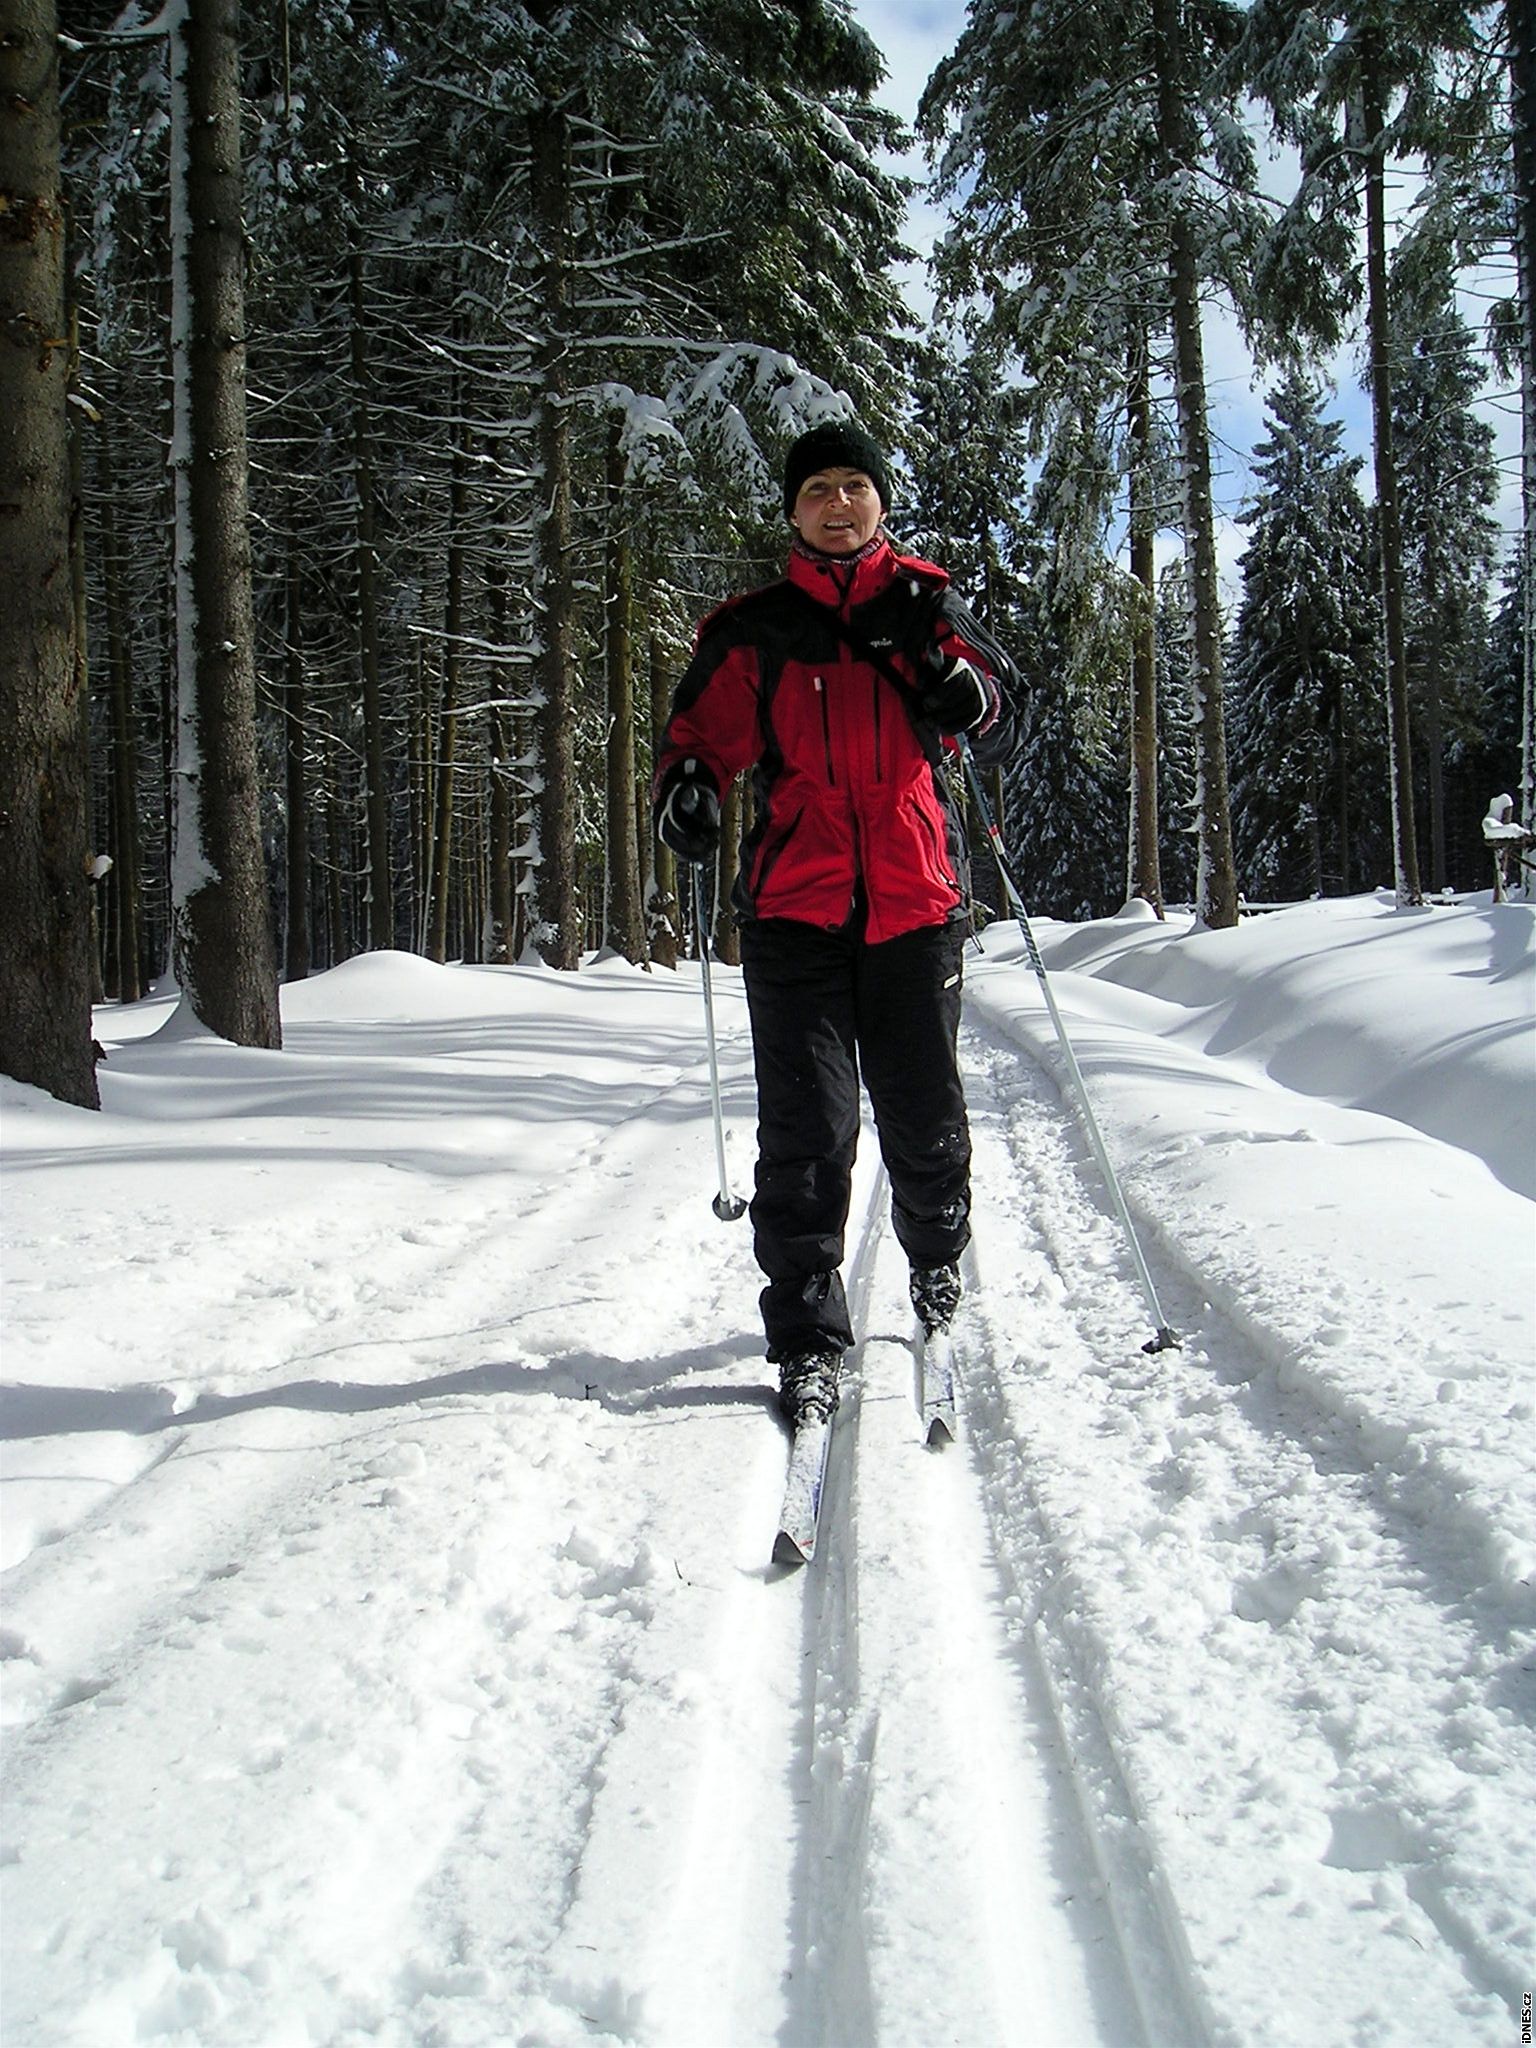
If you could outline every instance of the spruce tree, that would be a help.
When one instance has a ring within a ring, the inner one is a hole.
[[[1486,133],[1490,101],[1475,78],[1485,9],[1464,0],[1336,0],[1254,0],[1235,62],[1270,108],[1278,134],[1299,149],[1302,177],[1296,196],[1282,212],[1258,266],[1272,322],[1332,344],[1338,337],[1340,316],[1363,287],[1380,562],[1395,892],[1403,906],[1422,901],[1415,813],[1398,467],[1393,435],[1393,359],[1388,279],[1386,188],[1389,166],[1411,154],[1442,161],[1474,152]],[[1306,300],[1287,287],[1295,271],[1320,267],[1333,281],[1333,289]],[[1350,227],[1364,216],[1365,262],[1360,266]]]
[[[1431,313],[1419,313],[1399,344],[1394,389],[1394,439],[1399,461],[1410,684],[1420,732],[1429,824],[1429,882],[1438,891],[1449,886],[1445,774],[1448,735],[1466,726],[1487,630],[1487,590],[1496,560],[1497,525],[1492,515],[1498,485],[1492,425],[1471,408],[1484,379],[1472,334],[1446,295]]]
[[[1376,700],[1369,641],[1373,613],[1367,516],[1355,482],[1361,463],[1340,453],[1343,426],[1324,417],[1322,391],[1302,373],[1293,372],[1269,395],[1270,434],[1256,451],[1257,501],[1245,517],[1252,536],[1242,562],[1243,587],[1230,656],[1235,834],[1254,897],[1288,899],[1345,890],[1352,869],[1349,822],[1356,767],[1351,742],[1363,706]]]
[[[1240,311],[1247,309],[1246,269],[1259,233],[1254,161],[1236,90],[1222,81],[1220,60],[1237,42],[1243,11],[1232,4],[1185,6],[1182,0],[1145,0],[1133,8],[1052,0],[1023,12],[1000,0],[975,0],[964,35],[929,83],[920,116],[939,159],[939,188],[958,197],[956,225],[939,250],[940,276],[955,299],[976,295],[1032,382],[1040,443],[1075,444],[1080,456],[1057,461],[1056,508],[1086,532],[1122,467],[1112,443],[1126,429],[1131,368],[1150,333],[1170,338],[1199,733],[1201,865],[1197,895],[1200,920],[1218,928],[1237,921],[1237,897],[1227,800],[1220,619],[1200,303],[1212,281],[1224,281]]]

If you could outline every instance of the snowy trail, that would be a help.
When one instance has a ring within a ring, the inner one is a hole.
[[[4,1707],[12,1728],[5,1829],[27,1868],[47,1873],[8,1909],[7,2040],[88,2048],[156,2033],[207,2044],[471,2041],[691,2045],[1126,2041],[1124,1997],[1039,1686],[1013,1634],[964,1454],[936,1457],[919,1444],[901,1263],[884,1220],[886,1193],[865,1144],[848,1280],[866,1342],[841,1427],[824,1564],[784,1575],[766,1557],[786,1456],[752,1330],[757,1276],[698,1188],[697,1068],[679,1062],[554,1175],[430,1179],[399,1245],[338,1219],[318,1241],[313,1212],[269,1218],[259,1250],[273,1284],[251,1307],[250,1350],[267,1369],[236,1377],[222,1303],[210,1298],[200,1336],[218,1371],[145,1376],[84,1415],[69,1389],[35,1387],[11,1422],[44,1444],[128,1438],[135,1464],[70,1527],[52,1528],[9,1573]],[[689,1289],[636,1297],[633,1268],[677,1257],[675,1205],[628,1202],[635,1183],[684,1189]],[[326,1339],[281,1357],[295,1302],[345,1302]],[[738,1113],[748,1098],[739,1042],[729,1080]],[[617,1300],[628,1356],[612,1355]]]
[[[1150,2038],[1238,2043],[1255,2038],[1307,2048],[1326,2041],[1496,2040],[1519,2001],[1507,1949],[1520,1909],[1500,1892],[1510,1822],[1533,1764],[1531,1740],[1507,1747],[1487,1709],[1516,1679],[1520,1652],[1503,1609],[1468,1595],[1457,1570],[1476,1500],[1425,1501],[1434,1453],[1372,1440],[1307,1373],[1296,1338],[1249,1314],[1240,1328],[1207,1304],[1227,1290],[1222,1267],[1182,1244],[1154,1259],[1154,1276],[1184,1348],[1146,1357],[1147,1307],[1052,1086],[984,1027],[971,1035],[978,1187],[998,1220],[981,1258],[986,1287],[956,1330],[973,1445],[986,1474],[994,1537],[1030,1610],[1122,1931]],[[1285,1950],[1299,1967],[1276,2008],[1273,1957]],[[1433,1755],[1436,1784],[1414,1784],[1404,1756]],[[1469,1733],[1480,1740],[1467,1769],[1450,1766]],[[1402,1664],[1383,1669],[1382,1636],[1397,1644]],[[1382,1971],[1394,1985],[1388,2014],[1381,2014]],[[1425,1809],[1443,1816],[1438,1837],[1423,1826]]]
[[[865,1330],[840,1474],[844,1493],[815,1607],[823,1648],[815,1662],[835,1675],[817,1702],[827,1818],[817,1834],[843,1848],[824,1877],[830,1917],[854,1954],[829,1976],[842,1998],[823,2000],[825,2031],[806,2038],[919,2047],[938,2042],[1137,2044],[1128,1981],[1095,1871],[1044,1678],[997,1567],[976,1480],[962,1444],[931,1448],[922,1441],[911,1312],[905,1308],[906,1262],[884,1220],[885,1185],[855,1268],[855,1325]]]
[[[290,995],[289,1050],[276,1059],[191,1040],[114,1045],[103,1117],[22,1105],[8,1141],[5,1457],[3,2032],[6,2048],[376,2048],[1402,2048],[1510,2039],[1532,1887],[1510,1825],[1536,1784],[1528,1530],[1510,1483],[1522,1410],[1498,1347],[1527,1344],[1518,1290],[1487,1285],[1466,1236],[1420,1253],[1433,1323],[1279,1207],[1294,1191],[1363,1234],[1388,1197],[1360,1175],[1384,1152],[1415,1174],[1432,1223],[1468,1209],[1469,1163],[1204,1061],[1193,1113],[1128,1121],[1125,1086],[1195,1056],[1125,1032],[1145,999],[1121,990],[1075,1025],[1181,1351],[1147,1357],[1148,1314],[1073,1121],[1057,1098],[1028,979],[1001,948],[974,972],[964,1046],[976,1147],[977,1242],[956,1334],[962,1436],[939,1451],[922,1444],[904,1269],[866,1132],[846,1268],[856,1329],[819,1556],[803,1573],[768,1562],[787,1450],[760,1353],[748,1227],[714,1220],[697,984],[598,964],[577,979],[363,960]],[[719,978],[724,1100],[739,1181],[753,1104],[740,981]],[[1501,1188],[1485,1209],[1498,1240],[1530,1207]]]
[[[841,1417],[818,1562],[808,1573],[785,1573],[765,1560],[785,1459],[782,1439],[746,1464],[737,1526],[704,1632],[654,1625],[591,1818],[577,1893],[554,1948],[559,1994],[614,2038],[686,2048],[958,2043],[1127,2043],[1126,1990],[1069,1795],[1067,1776],[1038,1676],[1011,1632],[973,1479],[958,1452],[938,1459],[919,1442],[910,1338],[872,1335],[860,1346]],[[902,1301],[905,1269],[885,1221],[886,1188],[864,1151],[848,1275],[855,1324],[866,1328],[875,1291]]]

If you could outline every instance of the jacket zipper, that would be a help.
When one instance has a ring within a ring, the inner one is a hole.
[[[872,676],[873,712],[874,779],[877,784],[883,782],[883,757],[881,727],[882,695],[880,676]]]
[[[814,688],[819,702],[827,782],[829,786],[836,786],[830,730],[830,721],[824,679],[819,673],[814,678]]]

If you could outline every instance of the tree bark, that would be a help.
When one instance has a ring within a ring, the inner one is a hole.
[[[646,951],[639,876],[639,854],[635,806],[635,733],[631,613],[633,578],[632,553],[626,528],[625,469],[618,422],[611,426],[607,455],[608,521],[606,616],[606,650],[608,728],[606,754],[607,904],[605,943],[631,963],[646,963]]]
[[[536,436],[541,499],[536,538],[536,578],[539,636],[535,673],[542,702],[539,719],[541,789],[538,797],[537,946],[547,966],[573,972],[579,965],[585,928],[576,872],[574,723],[575,715],[574,600],[569,432],[570,175],[567,121],[560,108],[544,104],[529,118],[533,208],[542,260],[541,304],[544,329],[535,353],[539,387]]]
[[[1523,569],[1520,822],[1529,830],[1536,826],[1536,195],[1536,27],[1528,0],[1505,0],[1513,84],[1513,137],[1516,274],[1521,338],[1520,365],[1522,407],[1522,517],[1521,556]]]
[[[1175,360],[1191,630],[1191,675],[1196,714],[1199,849],[1196,894],[1196,922],[1215,929],[1232,928],[1240,919],[1232,840],[1224,726],[1221,617],[1216,553],[1196,242],[1184,200],[1171,188],[1191,175],[1193,148],[1187,104],[1180,0],[1152,0],[1159,140],[1172,201],[1168,225],[1168,259]]]
[[[439,710],[430,910],[426,951],[429,958],[441,964],[448,956],[448,927],[454,827],[459,681],[462,658],[466,535],[467,461],[461,428],[456,428],[450,480],[442,691]]]
[[[652,862],[652,879],[647,908],[647,934],[650,956],[656,964],[675,969],[678,962],[680,918],[677,890],[676,860],[671,850],[647,830]],[[649,640],[649,655],[652,762],[669,714],[671,693],[663,648],[659,635],[652,633]]]
[[[515,956],[515,907],[511,871],[513,811],[507,716],[502,703],[493,701],[486,720],[489,762],[488,927],[484,957],[493,964],[508,964]],[[494,647],[506,648],[508,612],[505,562],[500,550],[492,547],[485,569],[489,636]],[[495,693],[499,697],[505,684],[498,679]]]
[[[297,521],[290,506],[285,585],[285,678],[283,699],[286,813],[285,825],[286,923],[284,973],[289,984],[308,978],[312,955],[310,888],[310,826],[306,763],[308,737],[300,563],[297,541]]]
[[[1431,889],[1443,891],[1448,884],[1444,747],[1444,716],[1446,621],[1434,563],[1430,564],[1424,603],[1424,633],[1422,667],[1422,725],[1429,836],[1429,872]]]
[[[245,357],[237,0],[172,0],[166,11],[171,67],[171,173],[178,730],[173,878],[174,957],[185,1000],[205,1027],[234,1043],[275,1049],[281,1042],[276,970],[260,826],[245,403]]]
[[[389,788],[384,741],[376,577],[376,510],[363,259],[357,240],[360,184],[355,163],[349,156],[345,172],[352,213],[348,268],[350,310],[349,335],[352,376],[352,415],[356,532],[357,624],[366,787],[365,800],[368,826],[369,946],[372,950],[390,949],[395,943]]]
[[[109,878],[112,927],[110,950],[113,972],[109,993],[124,1003],[139,1001],[142,993],[142,865],[140,847],[137,723],[134,712],[133,665],[123,566],[119,549],[116,504],[117,476],[106,422],[96,432],[99,517],[99,555],[106,625],[106,661],[111,739],[110,764],[110,799],[112,872]]]
[[[1131,578],[1136,586],[1133,631],[1131,707],[1131,799],[1128,894],[1149,901],[1160,920],[1164,915],[1160,863],[1155,626],[1155,515],[1151,502],[1150,458],[1151,414],[1147,342],[1144,332],[1132,343],[1128,394],[1130,477],[1129,536]]]
[[[92,959],[90,886],[86,873],[89,827],[80,676],[72,589],[65,292],[65,221],[61,190],[57,15],[54,0],[0,0],[0,518],[7,542],[0,563],[0,895],[0,1070],[80,1107],[99,1107],[91,1027]]]
[[[723,794],[721,806],[721,833],[717,873],[717,888],[712,938],[715,955],[724,964],[738,967],[741,963],[740,932],[729,906],[739,867],[739,852],[744,795],[742,778],[737,777]]]
[[[1396,897],[1400,908],[1422,903],[1416,834],[1403,587],[1401,527],[1393,440],[1390,317],[1388,296],[1385,202],[1385,120],[1371,30],[1362,41],[1362,119],[1366,202],[1367,329],[1373,429],[1373,450],[1382,587],[1386,690]]]

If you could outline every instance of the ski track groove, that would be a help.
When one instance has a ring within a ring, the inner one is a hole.
[[[405,1385],[274,1381],[255,1396],[201,1391],[175,1416],[176,1390],[118,1401],[140,1429],[174,1431],[151,1461],[7,1574],[6,1711],[31,1722],[12,1746],[5,1835],[49,1881],[32,1889],[16,1952],[38,1957],[40,1974],[8,1970],[7,2015],[32,2014],[29,2048],[111,2048],[147,2029],[234,2043],[436,2039],[433,2011],[452,2014],[469,2038],[501,2043],[503,2019],[475,2031],[475,2010],[542,2012],[550,2042],[593,2038],[537,1961],[574,1901],[654,1584],[664,1572],[638,1532],[584,1531],[589,1505],[542,1491],[535,1465],[509,1448],[542,1404],[545,1431],[614,1436],[678,1375],[720,1358],[719,1331],[741,1322],[746,1304],[700,1301],[696,1345],[665,1364],[519,1344],[515,1368],[487,1365],[485,1337],[512,1322],[473,1309],[507,1289],[499,1263],[484,1264],[502,1231],[525,1247],[564,1247],[567,1277],[578,1211],[617,1202],[647,1151],[672,1141],[631,1116],[542,1191],[536,1234],[522,1227],[526,1190],[513,1183],[506,1208],[431,1188],[408,1228],[433,1276],[408,1304],[387,1292],[346,1345],[351,1357],[412,1355],[421,1377]],[[165,1933],[152,1952],[125,1954],[71,1909],[117,1855],[127,1884],[143,1885],[132,1840],[197,1840],[161,1802],[182,1767],[193,1777],[175,1796],[186,1812],[241,1828],[252,1798],[271,1808],[256,1866],[228,1872],[174,1848],[158,1859]],[[341,1586],[379,1605],[372,1668],[301,1658],[317,1706],[248,1684],[293,1629],[322,1621]],[[601,1249],[571,1289],[554,1280],[512,1320],[573,1336],[586,1302],[601,1303],[605,1265]],[[225,1703],[192,1761],[158,1753],[187,1717],[177,1691],[190,1654]],[[520,1786],[571,1785],[562,1839],[542,1841]],[[529,1955],[511,1970],[471,1956],[476,1933],[510,1921],[522,1931]],[[94,1784],[116,1840],[49,1797],[54,1783]],[[325,1868],[305,1867],[314,1799],[334,1804]],[[460,1509],[446,1518],[432,1472],[439,1455],[462,1461]],[[97,1782],[100,1721],[110,1714],[123,1784]],[[644,1256],[666,1227],[647,1213],[609,1264]],[[68,1399],[38,1388],[43,1423],[67,1430]],[[530,1603],[519,1589],[543,1571],[566,1597]],[[695,1262],[706,1289],[727,1270],[725,1248]],[[607,1402],[583,1400],[593,1371],[609,1378]],[[485,1912],[465,1915],[453,1902],[491,1891]],[[296,1903],[273,1905],[286,1868]],[[207,1570],[211,1526],[222,1562]],[[101,1986],[81,2002],[66,1987]]]
[[[632,1316],[623,1359],[597,1348],[636,1265],[670,1257],[671,1223],[632,1195],[651,1165],[686,1153],[704,1205],[697,1130],[657,1111],[702,1089],[703,1064],[674,1064],[557,1176],[424,1183],[407,1236],[329,1237],[318,1274],[306,1216],[288,1222],[274,1283],[350,1331],[328,1348],[280,1351],[286,1311],[255,1339],[273,1364],[252,1392],[189,1377],[103,1395],[151,1456],[9,1573],[4,1706],[13,1734],[6,1829],[48,1881],[28,1902],[35,1969],[6,1991],[33,2019],[17,2048],[106,2048],[159,2032],[217,2047],[585,2048],[1253,2048],[1383,2048],[1507,2038],[1496,1946],[1478,1840],[1498,1822],[1497,1792],[1438,1840],[1393,1837],[1394,1758],[1374,1743],[1373,1672],[1350,1667],[1349,1599],[1394,1603],[1409,1638],[1418,1614],[1454,1607],[1466,1658],[1398,1710],[1474,1721],[1482,1689],[1522,1653],[1437,1563],[1433,1515],[1460,1480],[1367,1443],[1345,1401],[1200,1270],[1198,1249],[1154,1234],[1159,1285],[1185,1352],[1146,1358],[1147,1315],[1051,1081],[1012,1040],[966,1024],[980,1236],[955,1337],[962,1440],[937,1451],[921,1444],[904,1269],[865,1129],[850,1233],[849,1298],[861,1340],[846,1381],[816,1562],[795,1574],[767,1562],[785,1448],[753,1337],[755,1280],[729,1230],[691,1239],[689,1296]],[[130,1952],[73,1906],[112,1867],[162,1900],[158,1944]],[[1337,1654],[1322,1672],[1297,1664],[1284,1627],[1301,1602],[1334,1603]],[[326,1617],[362,1601],[376,1609],[370,1649],[328,1660]],[[1314,1798],[1280,1800],[1265,1755],[1278,1742],[1311,1760]],[[223,1868],[192,1846],[241,1828],[260,1802],[260,1854]],[[1276,1915],[1305,1933],[1307,1984],[1259,1981],[1283,1941]],[[1168,1658],[1201,1660],[1212,1727],[1180,1725],[1168,1704],[1202,1690]],[[566,1488],[577,1449],[605,1481],[597,1503]],[[108,1785],[91,1741],[109,1715],[121,1784]],[[182,1708],[188,1670],[220,1704],[199,1722]],[[305,1865],[317,1800],[331,1832],[324,1867]],[[931,1855],[902,1855],[914,1804],[926,1814]],[[293,1367],[344,1359],[353,1379],[293,1379]],[[1105,1472],[1102,1494],[1055,1478],[1070,1463]],[[751,1081],[735,1060],[726,1105],[740,1119]],[[1428,1966],[1450,1954],[1463,1980],[1450,1991]],[[54,1796],[96,1783],[99,1806]],[[1070,2036],[1032,2031],[1071,2010]]]
[[[957,1361],[998,1547],[1034,1617],[1034,1633],[1074,1755],[1111,1896],[1129,1916],[1122,1929],[1151,2039],[1246,2044],[1266,1999],[1278,1920],[1301,1921],[1311,1976],[1267,2014],[1265,2041],[1295,2044],[1503,2039],[1519,1996],[1497,1954],[1522,1908],[1498,1897],[1499,1802],[1469,1773],[1438,1834],[1410,1841],[1394,1825],[1403,1789],[1391,1737],[1404,1713],[1433,1724],[1420,1754],[1454,1753],[1452,1717],[1473,1718],[1521,1653],[1479,1594],[1437,1567],[1441,1538],[1412,1471],[1381,1463],[1272,1334],[1226,1314],[1187,1246],[1158,1242],[1157,1286],[1185,1348],[1150,1359],[1139,1350],[1151,1321],[1110,1217],[1083,1183],[1090,1170],[1053,1085],[1012,1041],[973,1025],[966,1033],[986,1285],[956,1324]],[[1423,1638],[1426,1659],[1413,1678],[1354,1666],[1349,1611],[1361,1599],[1392,1611],[1405,1644]],[[1304,1601],[1328,1604],[1336,1619],[1322,1670],[1288,1644],[1284,1626]],[[1266,1766],[1279,1744],[1311,1763],[1310,1793],[1265,1822],[1265,1796],[1281,1788]],[[1237,1863],[1245,1833],[1276,1875],[1259,1896]],[[1178,1724],[1181,1689],[1199,1692],[1218,1735]],[[1384,2018],[1369,1990],[1389,1968],[1397,1995]],[[1451,1618],[1464,1654],[1431,1664]],[[1102,1465],[1102,1505],[1082,1484]],[[1208,1683],[1191,1685],[1189,1660],[1204,1661]],[[1178,1679],[1160,1685],[1157,1650]]]

